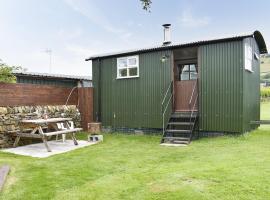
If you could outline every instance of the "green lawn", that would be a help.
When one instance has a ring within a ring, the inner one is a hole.
[[[229,199],[269,199],[270,195],[270,127],[265,127],[242,136],[234,137],[223,137],[199,140],[192,142],[190,146],[181,148],[163,147],[159,145],[160,136],[142,136],[115,134],[116,135],[106,134],[104,143],[44,159],[39,159],[14,155],[0,152],[0,165],[7,163],[12,166],[8,181],[0,198],[5,200],[14,199],[65,199],[99,199],[103,200],[110,199],[134,199],[138,200],[145,199],[200,199]],[[270,119],[270,103],[263,103],[262,108],[262,116]]]

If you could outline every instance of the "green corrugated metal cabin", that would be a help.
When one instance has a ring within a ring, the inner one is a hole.
[[[190,125],[189,122],[194,122],[192,127],[200,132],[217,133],[241,133],[255,129],[257,125],[251,125],[249,121],[260,120],[260,55],[268,52],[262,35],[258,30],[253,33],[244,35],[175,45],[166,43],[162,46],[93,56],[85,60],[92,61],[92,72],[94,92],[94,117],[96,121],[102,122],[103,127],[108,127],[114,129],[162,129],[169,130],[176,129],[172,125]],[[189,119],[179,121],[172,119],[177,116],[190,116]],[[193,121],[193,114],[198,117]]]

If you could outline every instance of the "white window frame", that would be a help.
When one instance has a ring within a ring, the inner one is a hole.
[[[117,58],[117,79],[135,78],[139,77],[139,57],[140,56],[137,55],[133,56],[121,57]],[[129,73],[129,69],[132,68],[137,68],[137,75],[134,76],[130,76]],[[120,70],[123,69],[127,69],[127,76],[120,76]],[[128,62],[130,59],[134,59],[135,58],[136,60],[136,64],[134,65],[130,65]],[[126,59],[126,63],[127,63],[126,66],[120,66],[120,60],[124,60],[122,59]]]
[[[245,66],[245,70],[250,71],[248,72],[253,72],[252,68],[253,64],[253,51],[251,45],[247,43],[245,43],[244,54]]]

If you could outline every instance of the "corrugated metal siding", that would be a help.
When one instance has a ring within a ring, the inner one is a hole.
[[[22,77],[17,77],[17,83],[33,84],[46,85],[65,86],[63,87],[73,87],[77,86],[77,80],[66,80],[50,79],[43,78],[43,79],[38,78]]]
[[[101,109],[101,120],[104,126],[111,126],[113,122],[113,102],[117,95],[114,90],[113,87],[113,78],[114,74],[112,68],[113,70],[113,59],[105,59],[101,61]]]
[[[256,125],[250,125],[250,121],[255,120],[259,120],[260,118],[260,61],[255,59],[254,54],[253,57],[252,68],[253,72],[250,72],[244,69],[243,72],[243,131],[248,131],[257,127],[259,127]],[[243,46],[244,48],[245,43],[249,43],[253,50],[253,53],[257,53],[257,55],[260,55],[258,46],[254,38],[246,38],[248,39],[244,39]]]
[[[116,79],[117,73],[117,58],[109,58],[101,60],[101,75],[100,86],[101,94],[100,98],[101,108],[101,119],[103,126],[134,128],[162,128],[161,102],[163,98],[165,91],[169,85],[172,78],[171,76],[172,64],[170,59],[163,63],[161,61],[161,57],[165,55],[172,57],[172,51],[160,51],[158,52],[139,54],[139,78],[123,79]],[[95,112],[98,112],[98,90],[99,86],[98,75],[98,60],[93,60],[93,75],[94,97],[94,102]]]
[[[200,99],[199,103],[200,117],[200,130],[204,131],[237,132],[242,132],[243,94],[243,41],[236,41],[234,42],[230,42],[206,45],[199,47],[199,57],[200,77],[199,81],[200,89],[199,93]]]
[[[98,98],[99,94],[98,85],[99,87],[99,61],[97,60],[93,60],[92,63],[92,76],[93,92],[93,115],[94,121],[99,121],[98,116],[99,100]]]

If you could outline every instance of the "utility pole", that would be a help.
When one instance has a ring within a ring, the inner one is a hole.
[[[50,49],[45,49],[47,50],[43,51],[49,55],[49,73],[51,73],[52,67],[52,50]]]

